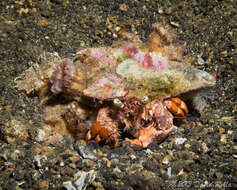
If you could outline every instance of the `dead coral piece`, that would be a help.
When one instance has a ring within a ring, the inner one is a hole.
[[[46,53],[46,52],[41,55],[40,56],[40,63],[32,63],[32,66],[15,79],[14,81],[16,85],[15,86],[19,91],[23,91],[29,94],[33,92],[38,92],[41,98],[45,97],[45,93],[47,93],[49,85],[49,82],[56,65],[60,63],[61,63],[61,59],[57,53]]]
[[[93,170],[91,170],[87,172],[84,171],[80,171],[75,174],[74,177],[73,181],[67,181],[63,182],[63,186],[68,190],[70,189],[75,190],[73,189],[78,190],[86,190],[87,186],[91,184],[94,180],[96,176],[96,172]]]

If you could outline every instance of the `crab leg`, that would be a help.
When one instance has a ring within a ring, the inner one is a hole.
[[[175,98],[168,99],[164,101],[164,104],[169,110],[170,111],[175,115],[178,116],[183,117],[188,113],[188,109],[185,103],[179,98],[175,97]]]

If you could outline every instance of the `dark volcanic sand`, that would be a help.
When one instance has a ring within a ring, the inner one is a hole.
[[[27,0],[11,1],[1,0],[0,5],[0,119],[0,189],[63,189],[63,182],[72,181],[75,174],[79,171],[96,171],[95,181],[86,188],[91,189],[185,189],[189,188],[196,189],[225,189],[237,187],[237,133],[236,129],[237,123],[236,117],[237,105],[236,91],[237,73],[236,45],[237,34],[236,25],[237,15],[236,0],[216,1],[199,0],[181,1],[144,0],[140,1],[104,0],[71,1],[55,0],[35,1]],[[216,74],[217,84],[212,90],[212,98],[209,102],[210,106],[201,116],[193,112],[187,117],[188,122],[180,126],[175,134],[171,135],[160,145],[152,144],[145,150],[136,149],[125,143],[120,148],[112,149],[107,146],[99,146],[94,143],[89,143],[87,154],[93,157],[87,160],[69,138],[66,138],[55,146],[36,140],[37,132],[42,120],[41,110],[38,97],[34,95],[30,97],[24,96],[14,89],[14,78],[31,66],[31,62],[37,62],[42,51],[57,52],[63,57],[70,56],[81,48],[94,46],[109,45],[118,38],[116,27],[127,26],[131,31],[136,30],[142,39],[146,39],[151,30],[151,24],[163,20],[177,31],[178,40],[186,44],[188,53],[193,55],[195,59],[194,63],[197,68]],[[176,141],[181,138],[186,138],[185,142],[177,145]],[[113,22],[107,23],[112,18]],[[167,172],[171,169],[171,175]]]

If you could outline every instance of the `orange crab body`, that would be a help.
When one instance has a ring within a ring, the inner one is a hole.
[[[101,108],[97,116],[96,122],[94,122],[91,128],[86,135],[86,141],[93,140],[99,142],[104,141],[108,142],[116,147],[122,134],[128,132],[132,135],[134,139],[130,139],[125,136],[125,140],[133,144],[141,146],[146,147],[152,142],[156,142],[158,143],[164,140],[170,133],[173,129],[173,118],[172,114],[168,111],[165,105],[168,103],[179,108],[172,100],[168,100],[164,103],[158,100],[154,100],[150,102],[145,105],[140,101],[136,99],[124,100],[114,114],[116,116],[112,119],[109,115],[109,112],[113,109],[108,107],[104,108]],[[187,108],[184,102],[182,102],[178,97],[173,100],[179,101],[181,106],[185,105],[185,108]],[[180,114],[174,112],[178,110],[172,110],[172,107],[169,109],[177,115]]]
[[[118,127],[118,123],[112,120],[109,116],[108,109],[106,108],[101,108],[98,113],[97,117],[96,122],[94,122],[91,128],[87,133],[86,136],[86,141],[91,140],[93,139],[98,142],[103,141],[107,141],[107,143],[111,143],[115,144],[118,142],[119,136]]]

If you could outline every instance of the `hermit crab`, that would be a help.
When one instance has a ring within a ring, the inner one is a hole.
[[[209,87],[215,85],[216,78],[204,71],[199,70],[190,65],[183,55],[184,47],[174,43],[174,34],[169,26],[164,25],[156,22],[153,26],[153,30],[147,42],[143,43],[136,35],[124,32],[125,40],[116,43],[108,47],[88,48],[78,51],[73,58],[62,59],[57,55],[50,54],[49,58],[45,59],[40,66],[35,69],[31,68],[17,78],[16,79],[16,85],[19,90],[23,90],[29,93],[37,90],[43,103],[57,96],[63,97],[65,102],[61,107],[61,116],[67,123],[70,128],[77,129],[72,131],[84,134],[79,138],[85,138],[86,141],[93,140],[110,144],[117,147],[122,139],[143,147],[147,147],[152,142],[161,142],[173,131],[173,116],[171,112],[177,116],[184,117],[188,110],[186,104],[176,96],[197,89]]]

